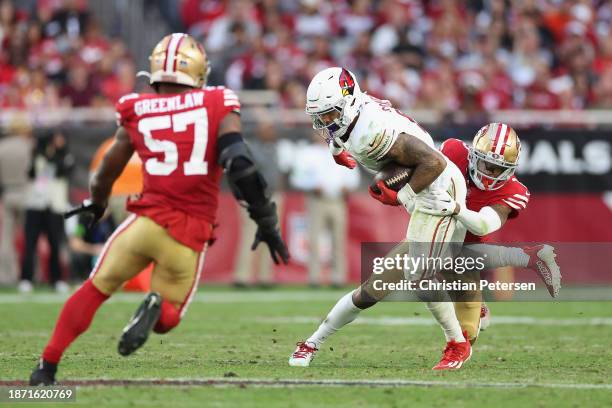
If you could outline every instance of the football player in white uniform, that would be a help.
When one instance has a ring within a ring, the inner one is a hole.
[[[379,191],[378,200],[391,204],[401,203],[411,215],[405,241],[392,250],[388,257],[408,253],[414,257],[423,256],[444,258],[453,255],[453,246],[449,242],[463,243],[466,229],[451,216],[432,215],[419,211],[418,197],[431,192],[447,192],[458,202],[465,202],[466,186],[462,173],[453,163],[435,149],[431,136],[412,119],[393,107],[388,101],[382,101],[361,92],[354,75],[345,68],[335,67],[320,71],[312,80],[307,91],[306,113],[311,116],[314,128],[326,131],[335,160],[340,163],[354,159],[372,173],[379,171],[390,162],[413,169],[409,182],[397,192],[390,189],[380,180],[377,184]],[[357,289],[347,294],[339,300],[319,327],[306,341],[300,342],[288,361],[291,366],[308,366],[323,342],[332,334],[355,319],[361,311],[374,305],[391,293],[386,288],[382,290],[375,288],[374,280],[392,283],[407,279],[414,281],[431,279],[435,271],[422,268],[410,271],[397,268],[385,271],[382,275],[372,276]],[[423,300],[444,331],[447,343],[442,359],[433,369],[437,370],[458,369],[471,357],[471,347],[460,327],[452,303],[446,293],[440,291],[416,292],[419,299]]]

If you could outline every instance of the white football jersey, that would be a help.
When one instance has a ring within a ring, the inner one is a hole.
[[[394,108],[386,101],[379,101],[367,95],[363,95],[364,101],[357,121],[346,142],[341,142],[336,138],[336,144],[341,144],[343,148],[349,152],[354,159],[372,173],[380,171],[390,160],[385,158],[400,133],[405,133],[418,138],[434,149],[434,144],[431,136],[413,120]]]

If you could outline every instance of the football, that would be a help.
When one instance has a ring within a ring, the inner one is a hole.
[[[412,168],[402,166],[393,162],[388,164],[375,175],[374,181],[371,186],[372,190],[377,193],[379,193],[379,189],[376,185],[377,182],[382,180],[388,188],[397,192],[408,183],[411,177],[413,170]]]

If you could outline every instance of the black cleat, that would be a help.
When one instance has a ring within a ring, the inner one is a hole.
[[[37,366],[32,373],[29,381],[29,385],[34,386],[48,386],[56,384],[55,376],[57,369],[57,365],[47,362],[41,358]]]
[[[146,341],[151,331],[157,322],[159,318],[161,310],[161,305],[162,299],[158,292],[151,292],[146,297],[133,316],[127,326],[123,329],[123,333],[118,345],[118,353],[124,356],[128,356],[141,347]]]

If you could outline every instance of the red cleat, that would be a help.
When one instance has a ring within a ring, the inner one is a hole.
[[[472,354],[472,350],[470,342],[467,339],[467,332],[464,331],[463,334],[467,341],[460,343],[458,343],[453,340],[449,341],[443,353],[443,357],[437,365],[432,368],[434,370],[456,370],[461,368],[465,362],[469,360]]]
[[[561,287],[561,276],[560,269],[555,259],[556,255],[552,246],[548,245],[537,245],[532,247],[524,247],[523,250],[529,257],[529,261],[527,268],[532,270],[538,275],[545,285],[549,293],[553,298],[557,296]]]

